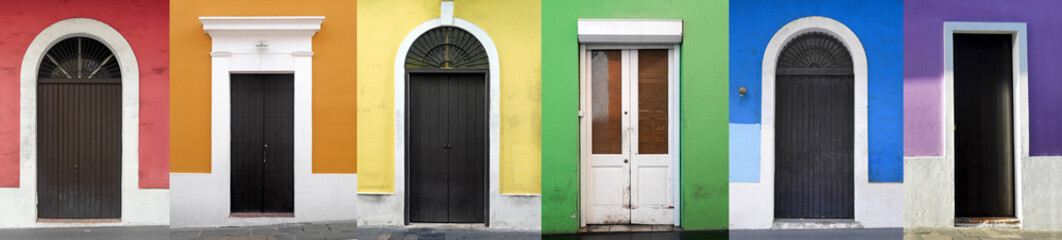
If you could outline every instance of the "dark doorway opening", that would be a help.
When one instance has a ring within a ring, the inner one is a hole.
[[[407,191],[408,222],[453,223],[484,223],[486,218],[487,190],[487,124],[488,100],[485,71],[429,71],[409,74],[407,102]]]
[[[232,74],[231,79],[231,204],[231,213],[294,213],[294,183],[293,136],[294,132],[293,113],[294,109],[293,86],[294,76],[290,74]]]
[[[955,217],[1014,217],[1014,169],[1013,92],[1012,88],[1013,74],[1013,48],[1012,35],[1006,34],[953,34],[954,85],[955,197]]]

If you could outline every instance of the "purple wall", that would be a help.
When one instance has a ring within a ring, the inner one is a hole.
[[[1034,156],[1053,156],[1062,155],[1062,46],[1062,15],[1056,12],[1062,8],[1062,1],[1054,0],[993,0],[987,1],[949,0],[904,0],[904,157],[943,156],[942,114],[943,108],[942,96],[943,78],[943,21],[1008,22],[1027,22],[1028,40],[1030,154]]]

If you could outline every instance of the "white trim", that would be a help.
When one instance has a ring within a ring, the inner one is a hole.
[[[1014,22],[944,22],[944,87],[942,96],[944,104],[943,133],[945,137],[945,160],[950,167],[954,168],[955,154],[954,129],[954,60],[953,35],[957,33],[996,34],[1004,34],[1013,36],[1013,82],[1013,103],[1018,111],[1013,111],[1014,127],[1014,147],[1019,150],[1014,152],[1014,190],[1015,214],[1018,219],[1022,219],[1022,163],[1029,158],[1029,134],[1028,77],[1027,29],[1026,23]]]
[[[205,30],[211,37],[211,173],[171,173],[171,189],[175,192],[173,202],[174,214],[171,227],[202,227],[252,225],[316,221],[350,220],[356,217],[356,190],[352,187],[356,180],[356,174],[312,174],[312,114],[313,60],[312,37],[320,28],[323,17],[200,17]],[[294,218],[230,218],[231,172],[230,146],[231,134],[231,100],[230,75],[237,73],[288,73],[294,75]],[[268,47],[260,48],[255,45],[262,41],[268,42]]]
[[[681,124],[679,120],[680,102],[680,45],[626,44],[621,45],[611,44],[580,44],[579,61],[580,75],[579,102],[580,110],[578,114],[580,123],[580,139],[579,144],[580,152],[579,179],[580,177],[579,198],[580,206],[590,206],[593,197],[586,191],[591,184],[584,170],[590,168],[589,162],[590,156],[590,127],[585,127],[590,120],[583,117],[589,113],[589,102],[585,97],[590,95],[589,88],[590,59],[589,52],[593,50],[608,50],[667,49],[669,53],[669,65],[673,69],[669,69],[669,91],[672,95],[669,99],[669,153],[671,160],[671,174],[670,178],[671,192],[671,202],[674,208],[672,212],[672,225],[680,227],[681,219],[681,214],[680,148],[679,133]],[[579,226],[586,226],[590,211],[580,208]],[[623,65],[631,64],[631,68],[636,68],[636,53],[632,53],[633,57],[629,57],[630,62]],[[636,79],[636,75],[623,77]],[[626,139],[623,144],[628,144]],[[626,68],[623,72],[629,72]]]
[[[579,19],[577,22],[578,39],[580,43],[633,43],[656,44],[677,44],[682,42],[683,32],[683,21],[679,19]]]
[[[169,223],[169,189],[140,189],[139,181],[139,69],[135,54],[126,39],[118,32],[107,24],[94,19],[80,18],[72,18],[57,22],[43,30],[30,44],[23,59],[20,72],[20,187],[0,189],[0,212],[6,213],[0,216],[0,227],[63,227],[86,226],[150,225],[164,225]],[[60,41],[72,37],[87,37],[99,41],[108,47],[116,57],[121,69],[122,77],[122,181],[122,214],[120,222],[91,224],[77,223],[62,224],[54,223],[36,223],[37,197],[37,134],[36,114],[37,106],[37,70],[44,55],[52,46]]]
[[[830,35],[841,41],[848,49],[852,56],[854,75],[854,172],[854,221],[866,227],[879,227],[900,226],[902,222],[902,184],[880,183],[869,183],[868,167],[868,65],[866,53],[859,39],[851,29],[836,20],[818,16],[810,16],[791,21],[781,28],[771,39],[764,54],[762,67],[761,114],[760,183],[731,183],[731,228],[772,228],[774,223],[774,196],[775,170],[774,157],[775,71],[777,60],[783,49],[791,40],[804,33],[811,32],[822,32]]]

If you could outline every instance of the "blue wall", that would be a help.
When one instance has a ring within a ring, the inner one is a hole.
[[[843,23],[858,36],[866,52],[869,71],[869,176],[871,182],[902,182],[903,178],[903,22],[903,3],[899,0],[856,1],[852,0],[732,0],[730,4],[730,77],[729,116],[731,128],[730,167],[731,182],[759,182],[759,162],[741,156],[759,155],[759,144],[745,144],[734,146],[735,139],[748,142],[748,135],[754,135],[759,139],[761,75],[763,54],[769,41],[778,30],[790,21],[809,16],[827,17]],[[740,87],[746,87],[748,91],[743,97],[736,93]]]

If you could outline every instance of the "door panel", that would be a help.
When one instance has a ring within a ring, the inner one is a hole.
[[[231,212],[250,212],[283,213],[294,212],[294,173],[293,136],[294,132],[293,113],[293,74],[233,74],[231,78],[232,130],[231,138]]]
[[[485,222],[486,190],[486,99],[485,76],[481,74],[410,74],[408,135],[409,153],[409,222],[472,223]]]
[[[589,168],[585,173],[588,180],[587,193],[589,206],[585,206],[587,224],[671,224],[673,220],[671,161],[669,150],[670,129],[669,122],[670,112],[669,75],[670,69],[669,50],[594,50],[589,52],[588,61],[589,74],[585,99],[590,109],[588,113],[592,151],[585,166]]]
[[[121,217],[121,79],[39,79],[37,90],[37,134],[38,168],[37,183],[38,198],[37,209],[38,218],[53,219],[116,219]]]
[[[669,79],[670,66],[669,61],[669,50],[659,49],[642,49],[635,52],[637,69],[632,75],[636,76],[637,87],[631,89],[632,99],[638,99],[631,104],[638,111],[633,112],[631,118],[637,128],[633,133],[632,139],[636,139],[637,143],[632,143],[633,153],[631,157],[632,179],[632,197],[631,216],[633,224],[669,224],[673,222],[673,205],[670,200],[672,195],[671,188],[671,160],[668,149],[670,136],[669,121],[670,108]]]
[[[623,61],[629,53],[625,51],[615,50],[591,51],[590,68],[590,97],[591,110],[590,114],[593,150],[589,160],[589,167],[591,206],[586,206],[591,213],[586,222],[591,223],[614,224],[625,224],[630,222],[630,199],[629,132],[630,123],[629,116],[629,86],[628,75],[624,73],[629,71],[629,62]]]
[[[854,218],[854,88],[852,75],[834,76],[808,75],[779,75],[777,82],[775,156],[776,161],[775,200],[775,218]]]
[[[954,34],[954,61],[955,147],[956,217],[1015,217],[1014,208],[1013,124],[1012,65],[1012,35],[992,34]]]

